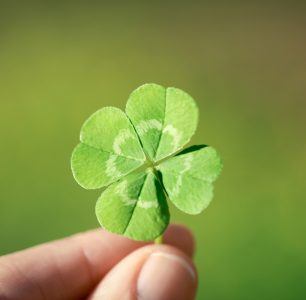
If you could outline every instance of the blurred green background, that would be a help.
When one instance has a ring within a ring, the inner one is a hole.
[[[100,192],[83,190],[75,182],[71,174],[69,161],[72,149],[77,143],[81,125],[89,115],[107,104],[123,108],[130,92],[144,82],[153,82],[184,89],[196,99],[200,107],[200,125],[192,143],[206,143],[217,148],[224,159],[224,172],[216,184],[214,201],[204,214],[194,217],[185,215],[172,208],[172,221],[185,223],[193,230],[197,240],[196,262],[200,273],[199,299],[302,299],[306,293],[306,187],[305,180],[306,158],[305,114],[306,109],[306,7],[302,1],[272,2],[252,1],[166,2],[162,1],[117,3],[64,1],[10,2],[0,1],[0,138],[0,255],[97,226],[94,210],[95,202]]]

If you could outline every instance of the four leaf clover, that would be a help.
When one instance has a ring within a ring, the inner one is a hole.
[[[85,189],[106,188],[98,200],[96,206],[96,215],[101,226],[107,230],[137,240],[153,240],[162,234],[168,226],[170,217],[167,201],[169,198],[178,209],[190,214],[198,214],[206,208],[212,199],[213,195],[213,183],[220,173],[222,168],[222,163],[216,151],[211,147],[204,145],[194,146],[181,150],[189,142],[196,129],[198,121],[198,109],[194,100],[185,92],[176,88],[165,88],[156,84],[144,84],[132,92],[127,102],[125,113],[116,107],[104,107],[92,115],[84,124],[81,130],[80,142],[73,151],[71,162],[72,169],[75,180]]]

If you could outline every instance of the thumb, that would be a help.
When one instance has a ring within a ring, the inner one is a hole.
[[[138,299],[151,300],[149,299],[160,300],[169,300],[173,299],[178,300],[183,299],[185,300],[194,299],[197,286],[197,277],[195,269],[189,257],[179,250],[173,247],[164,245],[151,245],[139,249],[126,257],[108,273],[97,287],[89,299],[91,300],[100,299],[111,299],[115,300],[124,299],[131,300]]]

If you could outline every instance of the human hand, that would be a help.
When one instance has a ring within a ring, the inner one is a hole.
[[[170,225],[164,236],[164,244],[160,245],[137,242],[128,239],[99,229],[79,234],[60,240],[44,244],[19,252],[0,257],[0,300],[13,300],[86,299],[129,300],[138,299],[151,300],[194,299],[197,286],[197,277],[195,268],[191,260],[194,248],[193,236],[185,227],[178,225]]]

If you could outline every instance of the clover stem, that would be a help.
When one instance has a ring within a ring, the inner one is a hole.
[[[162,244],[163,242],[163,235],[161,235],[155,239],[154,242],[156,244]]]

